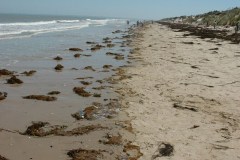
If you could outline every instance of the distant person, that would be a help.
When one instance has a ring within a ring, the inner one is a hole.
[[[238,33],[239,29],[239,24],[240,26],[239,22],[237,22],[235,28],[235,33]]]
[[[139,25],[139,21],[137,21],[137,28]]]
[[[217,22],[215,20],[214,23],[214,29],[216,29]]]
[[[127,19],[127,25],[131,24],[130,23],[129,19],[128,21]]]

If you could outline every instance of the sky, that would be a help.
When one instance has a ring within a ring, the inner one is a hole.
[[[229,9],[235,7],[240,7],[240,0],[0,0],[0,13],[7,13],[30,14],[36,14],[59,15],[66,15],[89,16],[111,17],[124,18],[153,19],[159,19],[176,16],[189,15],[194,15],[214,10],[224,10]]]

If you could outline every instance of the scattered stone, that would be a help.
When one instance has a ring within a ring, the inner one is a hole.
[[[0,76],[4,76],[2,75],[6,76],[13,75],[14,72],[4,69],[1,69],[0,72]]]
[[[32,71],[26,71],[21,74],[23,74],[27,76],[31,76],[35,73],[37,72],[34,70],[30,70]]]
[[[5,92],[0,92],[0,101],[6,99],[7,95],[7,93]]]
[[[76,58],[78,58],[82,55],[80,54],[75,54],[74,57]]]
[[[80,80],[81,84],[86,85],[91,85],[92,83],[91,82],[81,81]]]
[[[96,71],[95,68],[94,70],[92,66],[88,66],[83,69],[87,70]]]
[[[49,95],[57,95],[61,93],[62,92],[56,91],[52,91],[47,94]]]
[[[99,158],[103,158],[103,154],[99,151],[93,150],[87,150],[83,149],[79,148],[81,149],[73,150],[69,151],[67,154],[68,156],[72,158],[72,160],[98,160]]]
[[[70,51],[84,51],[82,49],[78,48],[69,48]]]
[[[104,69],[108,69],[114,66],[110,65],[104,65],[103,67]]]
[[[23,99],[30,99],[44,101],[55,101],[58,99],[56,97],[41,95],[31,95],[23,97]]]
[[[7,79],[7,84],[21,84],[24,82],[16,77],[17,76],[13,76],[9,79]]]
[[[80,87],[75,87],[74,86],[73,91],[80,96],[85,97],[90,97],[91,95],[88,91],[87,93],[84,89],[86,88]]]
[[[174,148],[171,144],[167,143],[161,143],[158,148],[155,155],[152,156],[152,159],[155,159],[159,157],[168,157],[173,155]]]
[[[59,56],[56,57],[52,59],[55,59],[53,60],[61,61],[63,58]]]
[[[55,70],[59,71],[63,69],[65,67],[60,64],[58,64],[55,68]]]

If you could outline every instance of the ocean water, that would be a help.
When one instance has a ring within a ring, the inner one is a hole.
[[[89,50],[90,46],[86,44],[86,41],[102,42],[102,38],[121,35],[112,35],[112,32],[116,30],[124,30],[128,27],[125,19],[111,19],[107,18],[62,16],[47,16],[25,15],[14,15],[0,14],[0,68],[6,68],[15,70],[34,69],[46,69],[52,67],[52,64],[48,61],[59,54],[67,60],[72,59],[72,55],[68,54],[67,49],[71,47],[78,47],[83,49],[85,54],[91,53]],[[101,58],[101,54],[96,55],[88,61],[81,62],[85,64],[89,63],[97,64],[98,61],[94,62],[97,59]],[[75,60],[71,61],[64,61],[65,65],[74,66]],[[106,57],[101,60],[106,60]],[[98,52],[104,52],[103,50]],[[76,68],[81,66],[75,66]]]

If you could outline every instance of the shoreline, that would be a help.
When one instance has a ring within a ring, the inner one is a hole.
[[[240,111],[238,108],[240,102],[236,96],[240,94],[239,83],[239,65],[238,60],[239,54],[238,45],[225,40],[212,37],[199,38],[193,35],[184,36],[187,32],[181,31],[177,31],[157,23],[146,25],[141,29],[137,29],[131,43],[132,49],[129,58],[136,62],[136,67],[126,68],[127,75],[132,75],[132,78],[124,80],[123,84],[130,94],[124,98],[124,102],[128,115],[133,119],[132,124],[133,130],[136,134],[136,145],[140,146],[140,150],[143,155],[139,160],[152,159],[183,159],[188,160],[197,159],[239,159],[239,138],[240,128],[238,124],[240,121],[239,117]]]

